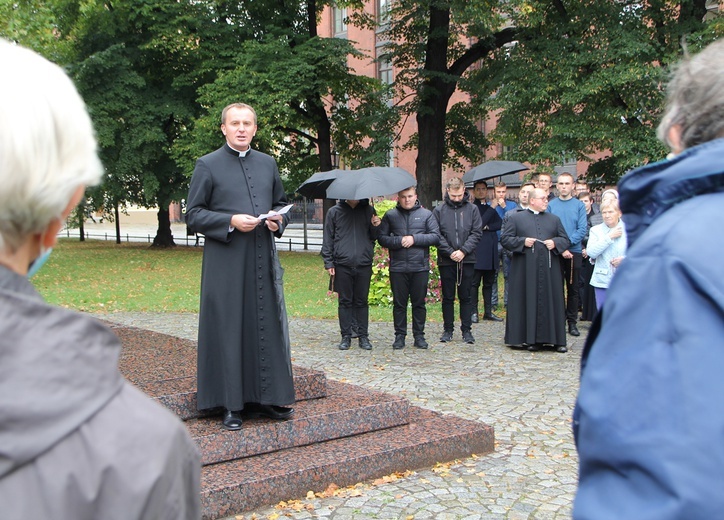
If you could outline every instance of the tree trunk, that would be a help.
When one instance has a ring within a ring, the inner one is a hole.
[[[79,223],[79,241],[83,242],[85,239],[84,225],[85,217],[85,212],[86,208],[85,203],[81,203],[78,207],[77,212]]]
[[[152,247],[167,248],[176,247],[171,230],[170,217],[169,209],[167,205],[161,204],[157,213],[158,221],[158,227],[156,235],[153,240]]]
[[[117,202],[115,205],[114,203],[114,218],[115,222],[116,240],[116,244],[121,244],[121,240],[120,219],[120,214]]]

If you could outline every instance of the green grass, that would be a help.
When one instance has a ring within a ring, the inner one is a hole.
[[[44,267],[31,280],[48,303],[87,312],[198,312],[202,248],[184,246],[170,249],[153,249],[144,243],[128,243],[118,244],[108,241],[61,239]],[[285,297],[289,316],[304,318],[337,319],[336,294],[328,294],[328,277],[318,253],[279,252],[285,272]],[[392,307],[370,307],[371,321],[392,321]],[[440,303],[428,305],[428,321],[441,322]]]

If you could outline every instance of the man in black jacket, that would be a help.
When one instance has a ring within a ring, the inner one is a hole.
[[[472,306],[471,301],[472,280],[474,272],[476,246],[482,235],[482,221],[478,209],[469,202],[463,181],[459,178],[454,178],[447,182],[444,202],[436,207],[433,213],[437,220],[440,228],[440,244],[438,248],[438,261],[443,297],[442,305],[444,328],[440,341],[444,343],[452,340],[454,327],[454,303],[456,292],[460,303],[461,329],[464,342],[471,344],[475,342],[471,329]]]
[[[367,350],[373,349],[368,337],[369,305],[368,298],[371,277],[374,246],[381,221],[367,199],[361,200],[341,200],[328,211],[324,227],[323,240],[321,255],[324,261],[324,267],[333,279],[334,288],[338,294],[338,314],[342,339],[338,346],[339,350],[347,350],[351,347],[352,326],[356,323],[360,348]]]
[[[398,206],[390,210],[383,216],[378,238],[379,244],[389,250],[390,260],[390,282],[393,295],[393,315],[395,334],[393,349],[403,349],[405,344],[407,321],[407,302],[410,301],[412,306],[412,329],[415,347],[424,349],[429,348],[424,336],[424,329],[426,318],[426,307],[425,302],[429,277],[429,247],[439,243],[439,228],[436,220],[430,211],[422,207],[417,199],[416,186],[398,192]]]
[[[478,323],[479,317],[478,299],[481,282],[483,287],[482,291],[484,307],[483,320],[500,322],[504,321],[492,312],[492,298],[493,288],[497,272],[496,269],[499,264],[498,249],[498,237],[497,232],[502,228],[502,219],[497,211],[485,202],[488,190],[486,181],[480,181],[475,183],[473,192],[475,197],[474,205],[479,211],[482,223],[482,236],[476,247],[476,259],[471,296],[473,311],[471,319],[473,323]]]

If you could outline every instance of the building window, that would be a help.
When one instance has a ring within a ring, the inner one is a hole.
[[[390,1],[388,0],[377,0],[377,17],[379,25],[385,25],[389,23],[389,19]]]
[[[377,72],[378,78],[381,82],[388,85],[392,84],[394,80],[392,64],[388,60],[384,58],[378,58],[377,68]]]
[[[332,12],[333,34],[336,36],[342,36],[346,35],[347,30],[347,26],[345,20],[347,16],[346,8],[339,8],[333,7]]]

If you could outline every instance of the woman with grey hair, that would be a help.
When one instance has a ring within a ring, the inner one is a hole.
[[[678,65],[669,84],[667,107],[657,135],[673,150],[672,158],[641,167],[627,174],[619,183],[619,197],[628,240],[626,259],[619,267],[608,290],[605,303],[591,329],[583,354],[579,395],[574,416],[574,432],[580,460],[579,485],[573,512],[574,518],[655,518],[661,520],[719,518],[724,507],[721,479],[724,466],[724,381],[721,370],[724,365],[724,277],[718,260],[724,255],[724,229],[721,225],[724,202],[724,40],[719,40]]]
[[[597,309],[600,310],[605,301],[606,291],[610,284],[616,271],[625,257],[627,241],[625,227],[622,219],[617,200],[613,198],[608,198],[601,203],[600,208],[603,222],[591,228],[586,250],[589,257],[595,262],[590,280],[590,284],[594,289]]]
[[[0,509],[2,518],[117,519],[199,518],[199,456],[188,433],[176,417],[129,384],[118,371],[120,341],[96,319],[46,304],[27,278],[31,267],[36,270],[48,255],[65,220],[82,197],[86,186],[99,183],[102,173],[90,118],[73,84],[60,68],[28,50],[0,39],[0,60],[4,75],[0,85]]]

